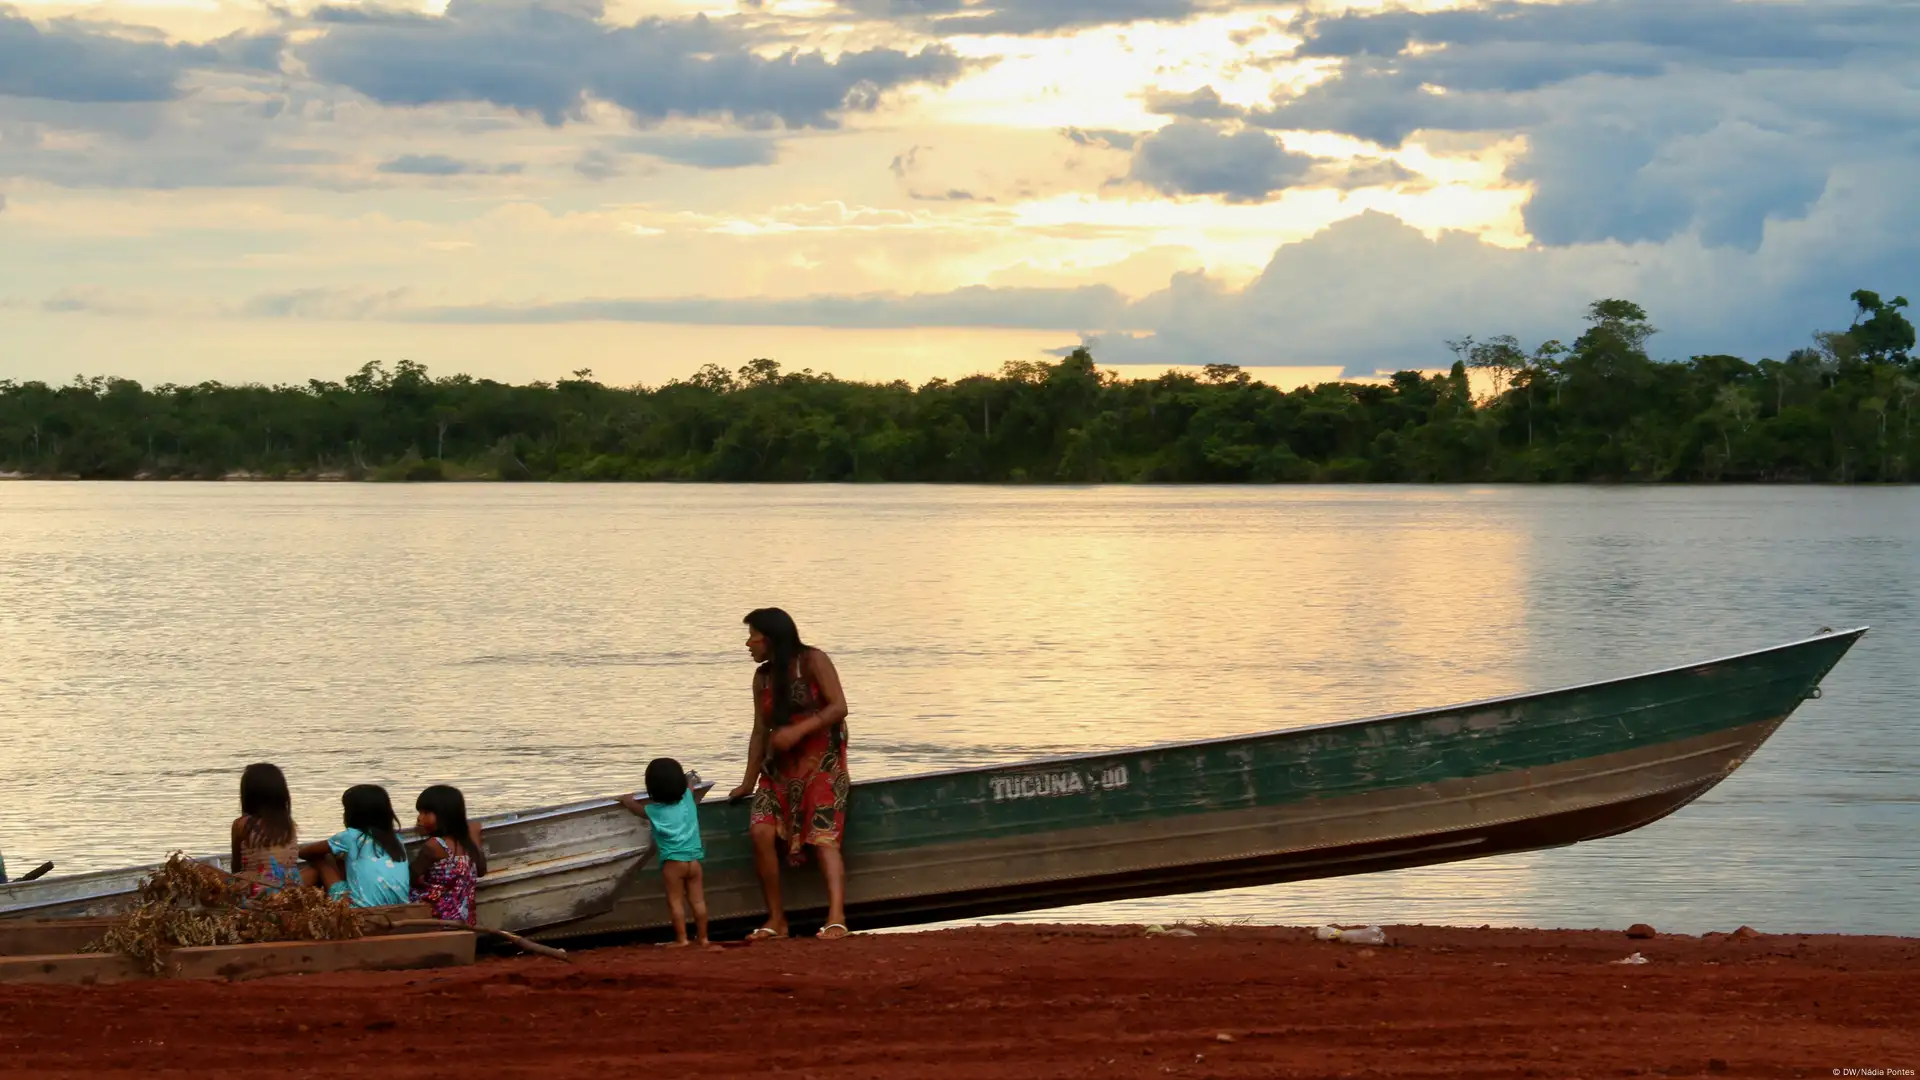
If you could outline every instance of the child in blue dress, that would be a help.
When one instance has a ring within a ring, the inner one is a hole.
[[[704,894],[701,860],[705,858],[696,800],[689,788],[687,774],[676,760],[660,757],[649,763],[644,777],[648,801],[643,804],[629,795],[620,796],[621,804],[649,820],[665,886],[666,896],[675,933],[673,947],[708,946],[708,912]],[[686,916],[690,906],[697,934],[690,942]]]
[[[359,908],[406,904],[409,900],[410,871],[404,847],[397,834],[398,822],[387,791],[378,785],[355,785],[342,794],[344,830],[323,841],[301,846],[300,857],[314,864],[331,900],[347,897],[353,907]]]

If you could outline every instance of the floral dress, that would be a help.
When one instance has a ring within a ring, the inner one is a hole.
[[[233,868],[232,874],[249,882],[249,896],[257,896],[302,883],[297,838],[291,838],[280,844],[265,843],[261,835],[263,829],[257,824],[250,824],[246,828],[239,852],[240,863]]]
[[[441,843],[447,853],[428,868],[420,885],[413,890],[412,899],[432,906],[433,918],[470,924],[475,922],[476,871],[473,861],[463,850],[459,852],[442,838]]]
[[[751,806],[752,824],[772,824],[785,847],[790,866],[804,863],[806,846],[840,848],[843,835],[850,783],[846,754],[848,739],[844,719],[807,736],[801,743],[784,752],[768,751]],[[802,663],[797,677],[792,680],[789,724],[810,719],[826,702],[825,697]],[[763,712],[771,717],[774,691],[770,677],[762,680],[757,690]]]

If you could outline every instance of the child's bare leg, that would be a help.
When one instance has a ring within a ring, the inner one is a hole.
[[[330,889],[334,884],[345,880],[344,865],[338,856],[329,852],[312,861],[310,865],[318,874],[318,886]]]
[[[686,922],[686,898],[689,863],[671,861],[663,863],[662,868],[665,890],[675,936],[674,946],[684,947],[689,944]]]
[[[329,851],[314,859],[303,863],[300,867],[301,883],[306,886],[328,889],[334,884],[344,880],[344,867],[339,857]]]
[[[708,936],[708,911],[704,895],[702,863],[697,862],[683,864],[689,868],[686,884],[689,901],[694,917],[697,934],[696,940],[699,945],[704,947],[710,944]]]

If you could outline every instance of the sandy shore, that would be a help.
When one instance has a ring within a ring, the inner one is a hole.
[[[161,1073],[359,1077],[753,1076],[915,1078],[1455,1076],[1518,1077],[1913,1075],[1920,1066],[1920,939],[1784,935],[1630,940],[1624,932],[1389,928],[1390,944],[1374,948],[1318,942],[1301,929],[1195,927],[1197,937],[1144,936],[1139,927],[1007,927],[734,946],[703,954],[641,946],[574,953],[577,964],[514,956],[451,971],[294,977],[238,984],[180,983],[84,988],[0,987],[0,1074],[83,1077]],[[1637,951],[1648,964],[1612,964]]]

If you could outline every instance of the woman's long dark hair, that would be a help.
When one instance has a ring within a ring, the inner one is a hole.
[[[342,794],[344,824],[346,828],[359,830],[369,836],[388,855],[396,862],[406,862],[405,848],[397,834],[398,821],[386,789],[377,785],[362,784],[351,787]]]
[[[769,719],[774,727],[784,726],[790,718],[792,710],[792,681],[795,664],[808,647],[801,640],[794,620],[783,609],[771,607],[753,610],[746,615],[743,622],[766,639],[772,654],[763,669],[767,671],[772,695],[772,701]]]
[[[291,814],[291,797],[284,775],[278,767],[269,763],[254,763],[245,768],[240,779],[240,802],[242,814],[252,819],[251,838],[254,843],[266,846],[276,846],[292,843],[298,834]]]
[[[483,854],[474,849],[464,796],[460,790],[449,785],[431,785],[422,792],[416,802],[416,811],[431,813],[435,816],[434,836],[440,838],[451,856],[455,843],[479,865],[483,864]]]
[[[682,766],[674,759],[662,757],[651,760],[645,771],[645,787],[650,801],[663,806],[677,805],[684,797],[688,789],[687,776]]]

